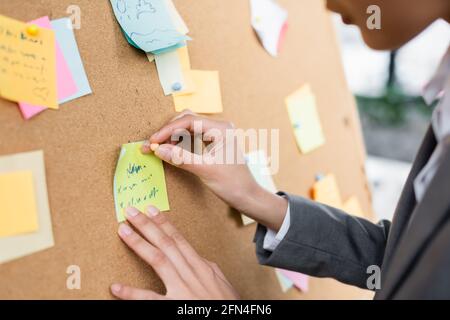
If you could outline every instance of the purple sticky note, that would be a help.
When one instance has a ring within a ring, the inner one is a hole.
[[[58,43],[55,38],[56,54],[56,70],[58,101],[60,101],[76,93],[78,89],[70,71],[69,67],[64,57],[60,47]],[[21,111],[24,118],[28,120],[29,119],[46,109],[46,107],[41,106],[37,106],[19,102],[19,107]],[[37,25],[43,28],[52,29],[49,18],[46,16],[32,21],[28,22]]]
[[[291,271],[282,269],[278,269],[282,274],[293,282],[295,286],[303,292],[307,292],[309,288],[309,278],[308,276],[301,273]]]

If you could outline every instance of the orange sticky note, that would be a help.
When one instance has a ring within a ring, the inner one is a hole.
[[[37,231],[38,227],[38,222],[35,196],[33,184],[33,176],[31,171],[20,171],[0,174],[0,237],[5,237]]]
[[[216,113],[220,113],[223,111],[220,84],[218,71],[211,71],[191,70],[190,75],[193,81],[196,90],[190,94],[173,94],[173,97],[176,111],[180,112],[187,108],[193,111],[193,112],[209,114]]]
[[[30,27],[25,23],[0,15],[0,96],[12,101],[21,102],[33,105],[43,106],[54,109],[58,108],[57,96],[55,34],[52,30],[44,28],[40,28],[36,34],[31,34],[26,30]]]
[[[352,196],[344,202],[343,207],[342,209],[347,213],[356,216],[361,217],[365,217],[364,213],[362,209],[358,199],[356,196]]]
[[[312,198],[316,201],[333,207],[340,208],[342,207],[342,202],[341,197],[336,178],[333,174],[329,174],[318,181],[313,185],[312,190]]]

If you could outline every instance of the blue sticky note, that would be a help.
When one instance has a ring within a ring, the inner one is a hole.
[[[70,71],[78,89],[78,90],[75,94],[64,99],[60,103],[67,102],[92,93],[92,92],[79,52],[74,33],[71,26],[71,22],[69,18],[63,18],[51,21],[51,25],[55,33],[56,38],[60,46],[64,57],[69,67]]]
[[[130,45],[131,45],[136,48],[140,50],[139,46],[135,43],[134,42],[122,28],[121,29],[121,30],[124,36]]]
[[[171,47],[185,40],[189,40],[190,38],[178,32],[172,20],[164,0],[110,0],[116,18],[121,27],[131,40],[131,44],[135,44],[141,49],[146,52],[150,52]]]

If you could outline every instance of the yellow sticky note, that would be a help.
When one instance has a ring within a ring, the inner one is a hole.
[[[27,32],[28,25],[22,22],[0,15],[0,96],[13,101],[48,107],[54,109],[58,109],[57,96],[55,42],[55,36],[52,30],[44,28],[40,28],[34,36]]]
[[[48,200],[44,156],[43,150],[17,154],[0,156],[0,174],[15,172],[32,172],[33,180],[33,188],[36,201],[36,207],[38,224],[39,228],[34,232],[6,237],[0,237],[0,264],[46,249],[51,248],[54,244],[51,216]],[[0,206],[0,213],[6,212]],[[0,201],[3,205],[3,200]]]
[[[173,97],[176,111],[180,112],[187,108],[194,112],[210,114],[215,113],[221,113],[223,110],[220,86],[219,75],[218,71],[211,71],[191,70],[190,73],[195,86],[195,92],[191,94],[174,94]]]
[[[314,95],[313,95],[309,86],[306,85],[301,88],[289,96],[285,100],[289,116],[294,132],[297,143],[299,148],[302,153],[308,153],[321,146],[325,143],[325,139],[316,105],[316,100]]]
[[[336,179],[333,174],[329,174],[318,181],[313,185],[312,190],[312,198],[316,201],[337,208],[342,208],[342,200]]]
[[[170,210],[168,199],[163,165],[161,160],[152,154],[148,155],[141,154],[141,147],[144,142],[136,142],[123,145],[119,157],[114,178],[114,195],[117,220],[121,222],[125,220],[124,211],[127,207],[134,207],[138,209],[142,212],[146,212],[147,206],[152,205],[156,207],[161,211],[166,211]]]
[[[360,217],[364,217],[365,216],[358,199],[356,196],[353,196],[348,199],[348,200],[344,202],[342,209],[347,213],[352,215]]]
[[[33,185],[33,176],[31,171],[16,171],[18,172],[4,173],[0,174],[0,237],[5,237],[33,232],[38,229],[38,222],[35,195]]]

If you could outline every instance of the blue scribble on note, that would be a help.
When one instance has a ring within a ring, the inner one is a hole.
[[[186,40],[190,40],[190,38],[178,32],[171,19],[165,0],[110,0],[115,16],[121,27],[127,36],[127,40],[134,45],[146,52],[152,52],[174,46]]]

